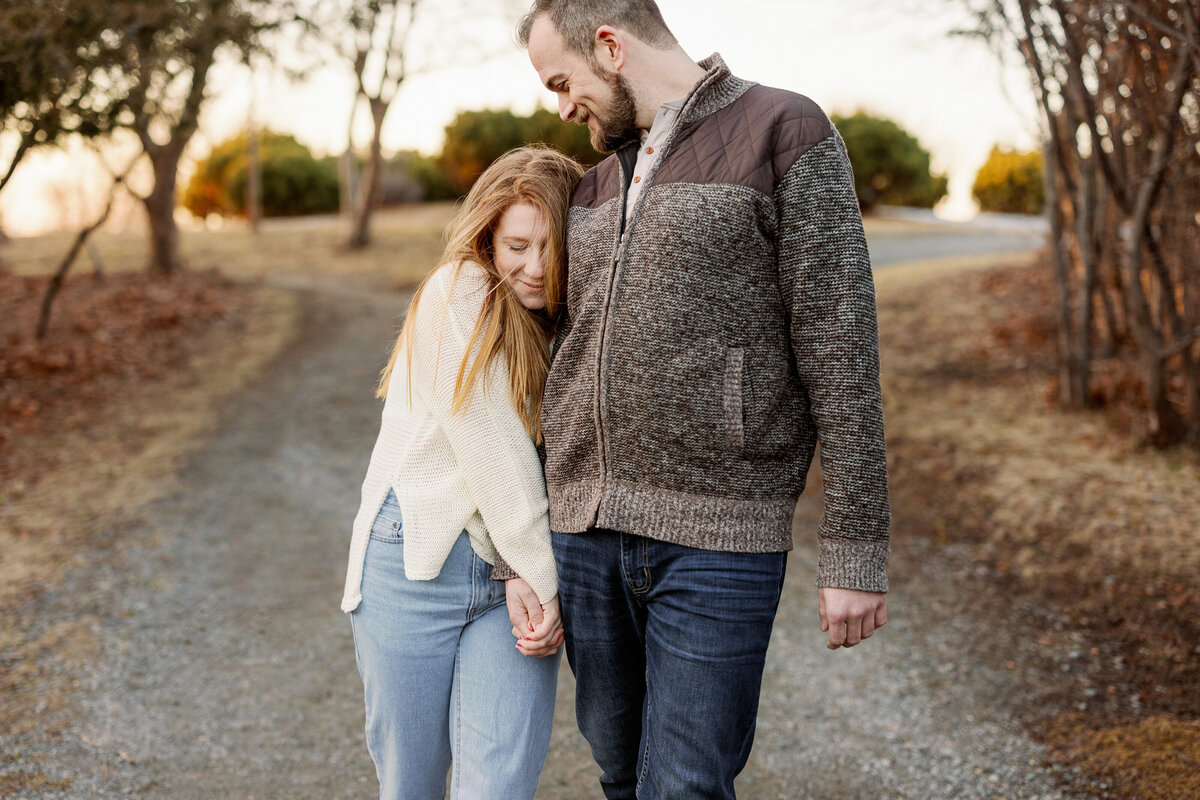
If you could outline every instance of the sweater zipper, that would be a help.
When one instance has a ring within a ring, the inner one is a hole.
[[[623,231],[624,219],[618,219],[616,230],[613,257],[611,261],[605,293],[605,301],[602,322],[602,332],[597,354],[597,381],[595,418],[598,444],[598,454],[602,482],[608,483],[612,478],[609,472],[608,443],[605,433],[606,422],[604,397],[606,392],[606,377],[605,360],[610,329],[610,318],[617,271],[620,261],[623,233],[628,233],[627,229]],[[625,169],[619,157],[617,163],[622,188],[625,184]],[[627,190],[623,189],[626,193],[622,200],[622,206],[619,213],[624,214],[624,204],[627,200]]]
[[[654,177],[668,156],[675,141],[682,129],[686,112],[698,93],[706,87],[714,76],[710,74],[700,81],[688,96],[679,112],[679,116],[661,147],[659,156],[646,177],[646,185],[638,196],[636,204],[629,214],[628,223],[624,220],[625,204],[628,200],[628,188],[626,184],[624,165],[618,156],[617,162],[623,194],[623,201],[616,229],[614,253],[610,266],[602,324],[602,331],[597,360],[596,423],[598,442],[598,452],[602,481],[610,484],[613,478],[609,468],[610,463],[608,438],[605,434],[606,424],[605,404],[607,368],[606,363],[611,326],[612,306],[617,282],[616,277],[623,256],[624,244],[629,238]]]

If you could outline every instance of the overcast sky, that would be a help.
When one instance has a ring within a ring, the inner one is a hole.
[[[829,113],[850,113],[860,108],[892,118],[913,133],[933,155],[935,169],[950,173],[952,197],[941,212],[958,219],[971,214],[970,184],[993,144],[1030,148],[1036,143],[1035,109],[1024,72],[1014,67],[1005,72],[983,44],[946,33],[967,23],[956,0],[836,0],[740,0],[658,0],[664,17],[686,51],[698,60],[716,51],[739,77],[808,94]],[[438,152],[444,127],[459,110],[506,107],[526,114],[540,105],[555,109],[553,96],[540,85],[524,54],[512,44],[512,27],[523,3],[512,0],[506,9],[493,0],[489,11],[456,18],[452,0],[439,0],[418,31],[416,60],[431,68],[409,79],[393,104],[384,131],[384,148]],[[253,78],[258,118],[274,129],[293,133],[320,155],[345,149],[353,82],[347,68],[325,63],[299,83],[262,71]],[[59,221],[64,197],[80,184],[99,184],[103,172],[82,163],[88,156],[67,157],[46,153],[29,159],[0,198],[5,228],[13,233],[31,233]],[[210,98],[190,154],[197,157],[245,125],[252,92],[248,69],[231,64],[217,68],[210,83]],[[359,114],[355,140],[364,145],[370,134],[365,112]]]

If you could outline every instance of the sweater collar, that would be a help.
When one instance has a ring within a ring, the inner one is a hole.
[[[719,53],[714,53],[697,63],[700,67],[706,70],[706,74],[696,85],[686,99],[677,124],[685,125],[707,116],[730,104],[755,84],[734,76]]]

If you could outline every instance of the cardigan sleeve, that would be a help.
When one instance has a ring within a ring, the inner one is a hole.
[[[466,262],[459,267],[443,266],[430,282],[418,305],[412,369],[412,389],[429,409],[448,440],[460,474],[479,511],[492,542],[503,561],[528,582],[543,604],[557,595],[557,574],[551,548],[547,496],[540,460],[509,395],[508,366],[503,354],[497,356],[462,408],[453,411],[455,388],[460,366],[466,358],[468,369],[480,352],[477,345],[468,354],[467,347],[490,286],[481,267]]]
[[[777,253],[782,296],[789,309],[789,332],[797,370],[817,430],[824,483],[824,514],[819,530],[818,586],[885,592],[890,516],[880,381],[875,294],[869,256],[845,145],[831,125],[828,135],[804,151],[781,178],[774,193],[777,218]]]

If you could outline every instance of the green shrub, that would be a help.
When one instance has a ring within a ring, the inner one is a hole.
[[[590,166],[604,157],[591,148],[587,127],[564,121],[551,111],[540,109],[527,116],[519,116],[508,110],[461,111],[446,128],[442,154],[436,159],[446,179],[457,194],[465,194],[483,170],[502,154],[515,147],[540,142],[552,146]]]
[[[878,204],[898,205],[931,208],[947,194],[947,176],[932,174],[930,155],[913,136],[891,120],[870,115],[861,111],[850,116],[832,115],[832,120],[845,141],[855,178],[855,186],[861,208],[867,210]]]
[[[261,171],[261,201],[263,216],[290,216],[334,212],[338,209],[339,193],[336,161],[332,158],[316,159],[308,148],[289,135],[264,130],[258,135]],[[207,158],[200,161],[184,192],[183,205],[194,215],[202,218],[212,213],[228,216],[245,214],[245,197],[248,174],[248,136],[244,133],[216,145]]]
[[[973,195],[983,211],[1028,214],[1039,214],[1043,210],[1045,202],[1044,169],[1043,158],[1039,152],[1021,152],[993,147],[987,159],[977,174],[973,187]]]

